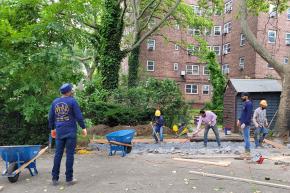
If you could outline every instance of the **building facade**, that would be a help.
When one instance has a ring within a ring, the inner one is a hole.
[[[176,80],[187,102],[195,104],[195,106],[202,106],[205,102],[210,101],[212,90],[209,80],[209,73],[207,69],[206,64],[199,62],[199,58],[191,54],[191,48],[185,49],[180,47],[176,42],[184,41],[195,46],[197,43],[192,36],[201,34],[200,30],[191,28],[182,29],[177,25],[172,27],[167,27],[158,32],[165,34],[170,41],[165,41],[163,37],[159,35],[153,35],[142,44],[140,54],[139,60],[143,67],[146,75],[160,79],[166,78]],[[260,57],[248,43],[241,29],[240,22],[237,18],[239,10],[239,0],[226,0],[224,3],[224,12],[220,14],[214,14],[212,17],[214,24],[212,29],[204,33],[204,37],[208,44],[208,49],[212,50],[216,53],[218,62],[220,63],[222,72],[229,78],[238,78],[242,79],[251,78],[262,79],[267,78],[280,79],[275,70]],[[271,52],[272,56],[282,63],[288,65],[288,56],[290,52],[290,9],[281,14],[277,14],[274,7],[271,6],[268,13],[250,17],[248,21],[250,28],[257,38],[259,42],[267,48]],[[202,16],[202,12],[199,8],[196,0],[186,0],[193,8],[196,14]]]

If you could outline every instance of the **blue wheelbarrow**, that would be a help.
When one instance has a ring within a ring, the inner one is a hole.
[[[8,177],[8,180],[12,183],[14,183],[18,181],[19,176],[20,172],[24,170],[26,167],[30,172],[31,176],[34,176],[38,174],[38,172],[36,166],[36,159],[46,151],[48,147],[45,148],[41,150],[40,151],[41,145],[23,145],[21,146],[0,146],[0,154],[2,158],[5,163],[5,169],[2,173],[3,178],[4,177]]]
[[[115,155],[117,151],[121,151],[121,153],[122,157],[131,152],[132,148],[132,142],[134,135],[136,131],[133,129],[129,129],[131,130],[122,130],[110,133],[106,135],[106,137],[110,145],[109,157],[110,156]]]

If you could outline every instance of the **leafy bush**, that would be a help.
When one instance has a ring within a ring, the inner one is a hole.
[[[94,124],[105,124],[111,126],[115,126],[119,124],[127,125],[142,124],[151,121],[155,110],[159,107],[164,116],[167,126],[171,126],[173,121],[176,116],[185,114],[187,107],[183,99],[178,86],[175,81],[169,80],[159,80],[151,78],[136,87],[128,88],[123,86],[113,91],[109,92],[101,89],[99,80],[92,85],[86,85],[84,91],[78,95],[78,99],[84,112],[86,118],[90,118]]]

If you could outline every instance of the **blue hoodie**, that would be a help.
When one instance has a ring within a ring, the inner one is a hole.
[[[241,116],[239,120],[241,125],[244,123],[246,126],[250,126],[251,125],[252,113],[253,109],[253,105],[251,101],[249,100],[250,101],[245,101],[243,105],[243,108]]]
[[[79,122],[78,123],[82,129],[86,128],[85,125],[83,117],[79,106],[76,100],[72,97],[62,97],[54,100],[51,106],[49,114],[49,128],[53,130],[54,129],[56,129],[57,138],[61,138],[60,139],[64,138],[69,137],[75,138],[77,133],[77,123],[75,122]]]

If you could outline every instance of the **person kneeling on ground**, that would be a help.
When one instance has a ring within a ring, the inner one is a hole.
[[[208,137],[209,128],[210,129],[212,129],[216,137],[217,143],[220,148],[221,144],[218,130],[217,125],[217,115],[214,113],[210,111],[207,111],[201,110],[200,113],[199,121],[197,126],[197,130],[193,135],[193,137],[199,133],[201,129],[201,124],[203,123],[205,124],[204,139],[204,146],[207,147]]]
[[[266,100],[261,100],[260,105],[260,107],[255,110],[254,113],[253,118],[253,122],[255,126],[254,139],[255,137],[255,144],[256,148],[261,147],[264,139],[268,133],[268,128],[267,130],[268,124],[268,123],[266,115],[266,109],[268,105]]]
[[[162,115],[161,117],[161,113],[160,110],[156,110],[154,119],[153,134],[154,140],[155,138],[155,143],[158,143],[160,139],[160,142],[163,142],[163,130],[164,120]],[[157,133],[159,133],[159,139],[158,141]]]

